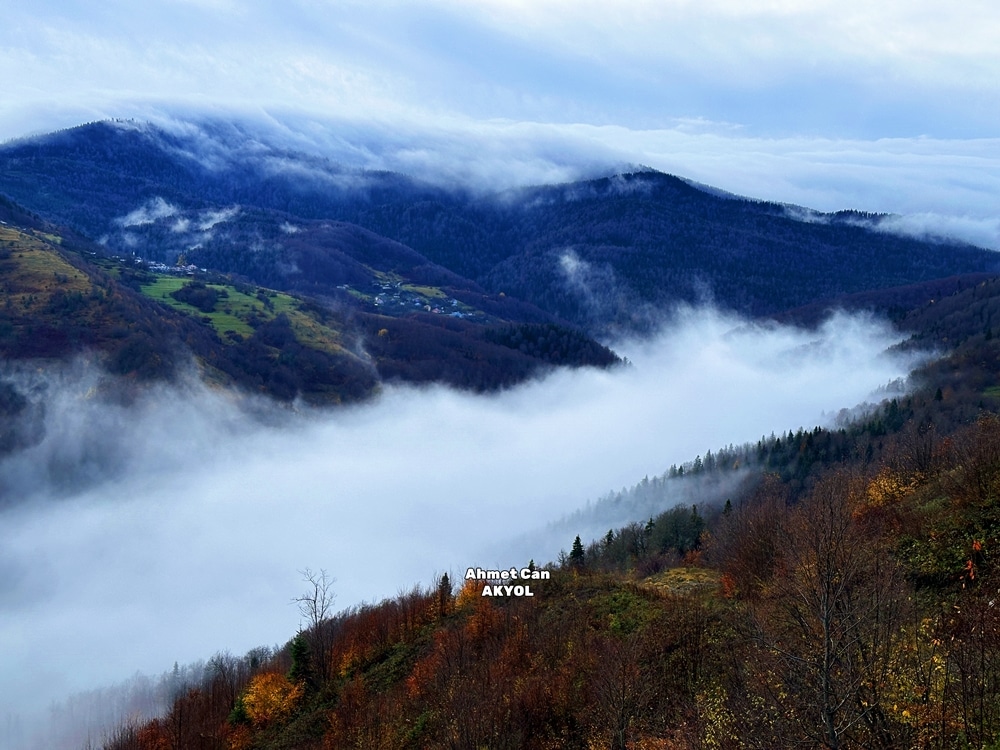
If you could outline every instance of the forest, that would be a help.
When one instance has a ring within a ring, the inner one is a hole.
[[[920,387],[839,428],[791,432],[713,451],[644,481],[609,502],[665,492],[672,483],[695,482],[734,471],[744,477],[724,501],[677,507],[587,540],[566,538],[566,552],[543,565],[551,580],[532,582],[533,597],[482,596],[485,581],[440,579],[383,602],[333,611],[334,580],[327,572],[305,571],[301,630],[266,658],[217,654],[199,679],[177,689],[171,709],[159,720],[121,724],[102,746],[108,750],[136,748],[696,748],[991,748],[1000,742],[1000,581],[996,563],[1000,534],[1000,423],[996,365],[1000,342],[982,325],[997,298],[994,284],[984,282],[912,313],[930,335],[953,341],[954,352],[916,372]]]
[[[4,303],[0,311],[0,353],[11,362],[36,360],[65,361],[84,354],[100,356],[107,371],[133,386],[175,379],[193,359],[206,379],[289,404],[298,399],[316,405],[344,404],[373,397],[382,382],[442,382],[461,389],[488,391],[512,385],[553,367],[612,366],[622,363],[617,355],[578,328],[514,300],[459,295],[478,307],[454,300],[465,312],[459,318],[418,308],[388,315],[372,303],[370,291],[362,303],[333,302],[300,294],[288,295],[250,282],[244,277],[204,270],[189,276],[154,271],[148,264],[104,256],[102,248],[68,229],[39,218],[7,200],[4,224],[0,226],[0,270]],[[18,410],[4,429],[9,435],[20,431]],[[444,298],[441,289],[424,285],[411,288]]]

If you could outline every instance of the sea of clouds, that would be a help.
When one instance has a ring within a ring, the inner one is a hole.
[[[818,331],[749,324],[708,309],[680,311],[656,338],[617,344],[632,366],[611,370],[563,370],[492,396],[474,395],[441,388],[390,387],[370,403],[331,411],[281,409],[209,389],[194,380],[153,388],[127,403],[104,396],[103,375],[84,362],[33,386],[45,401],[45,437],[38,445],[0,461],[0,480],[9,492],[0,520],[0,638],[0,695],[7,714],[29,719],[74,692],[210,657],[219,649],[240,653],[256,645],[284,643],[300,624],[292,600],[303,588],[301,569],[325,570],[336,577],[337,607],[377,600],[477,565],[507,567],[551,560],[573,540],[537,532],[600,496],[719,447],[790,429],[830,423],[842,408],[879,397],[876,389],[907,375],[916,360],[886,350],[899,337],[884,324],[862,317],[836,316]]]

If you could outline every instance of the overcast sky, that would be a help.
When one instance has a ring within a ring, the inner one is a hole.
[[[457,176],[510,182],[573,178],[575,168],[628,163],[648,165],[744,194],[831,210],[847,207],[915,214],[924,225],[943,220],[952,230],[1000,246],[996,206],[1000,182],[1000,7],[990,0],[946,4],[929,0],[812,0],[608,0],[344,1],[116,0],[7,0],[0,32],[0,139],[106,117],[150,118],[204,112],[300,118],[338,128],[340,138],[362,143],[355,154],[383,158],[390,166],[450,170]]]

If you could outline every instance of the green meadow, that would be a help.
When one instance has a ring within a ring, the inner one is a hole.
[[[334,352],[341,350],[339,332],[302,311],[297,299],[287,294],[260,288],[253,288],[252,293],[241,291],[231,284],[205,283],[206,287],[216,290],[220,295],[211,312],[206,312],[186,302],[177,299],[171,295],[192,282],[190,278],[167,275],[156,275],[155,280],[140,287],[143,294],[188,315],[201,319],[212,326],[223,340],[228,340],[228,333],[232,332],[244,337],[252,336],[255,329],[252,322],[267,322],[282,314],[286,315],[299,342],[308,347]]]

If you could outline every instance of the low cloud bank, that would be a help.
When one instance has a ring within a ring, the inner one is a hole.
[[[330,119],[295,110],[227,113],[232,124],[221,125],[202,110],[177,107],[165,110],[147,109],[140,115],[201,145],[190,155],[205,164],[216,164],[235,157],[230,151],[237,148],[241,161],[263,157],[253,149],[265,143],[315,155],[350,168],[394,171],[442,185],[491,192],[531,185],[564,183],[639,168],[651,168],[683,177],[714,191],[806,207],[798,218],[847,209],[893,214],[879,228],[922,237],[958,239],[998,250],[1000,239],[995,199],[1000,176],[997,138],[957,140],[922,137],[867,140],[799,136],[764,138],[720,128],[716,123],[685,124],[680,121],[651,130],[612,125],[572,124],[452,118],[446,122],[417,118],[401,122],[366,119]],[[345,174],[338,177],[344,186],[362,187]]]
[[[1000,250],[1000,218],[994,217],[947,216],[928,212],[900,216],[890,216],[880,220],[871,227],[877,231],[899,234],[924,240],[939,241],[959,241],[995,250]]]
[[[375,403],[326,413],[249,413],[232,400],[195,384],[154,390],[131,405],[113,405],[100,395],[100,377],[86,367],[46,386],[45,439],[30,451],[0,462],[0,480],[20,494],[0,516],[0,637],[0,705],[27,718],[70,693],[121,680],[137,670],[152,674],[228,649],[235,653],[286,640],[300,623],[290,599],[302,591],[301,568],[325,569],[337,578],[338,607],[380,599],[449,571],[458,575],[471,565],[514,565],[553,559],[572,539],[545,538],[529,550],[514,542],[527,531],[544,528],[595,498],[725,444],[756,440],[763,434],[828,422],[839,409],[862,402],[877,388],[908,373],[915,360],[885,353],[897,338],[889,328],[869,319],[840,316],[816,332],[749,325],[708,310],[681,312],[656,340],[618,345],[634,366],[613,371],[564,371],[491,397],[475,396],[438,388],[390,388]],[[86,481],[66,483],[76,470]]]
[[[955,139],[920,137],[882,139],[834,138],[802,136],[758,137],[708,121],[692,123],[671,119],[655,128],[461,117],[381,116],[370,113],[319,114],[304,108],[219,107],[165,100],[124,103],[102,112],[72,112],[37,128],[71,126],[86,120],[127,116],[154,123],[183,141],[184,150],[176,152],[213,171],[251,163],[273,172],[294,170],[301,179],[326,183],[333,189],[366,189],[370,180],[354,170],[389,170],[448,187],[490,193],[532,185],[564,183],[644,167],[674,174],[725,193],[809,208],[797,218],[821,221],[822,213],[849,209],[897,215],[883,223],[883,229],[922,236],[953,238],[996,249],[1000,247],[996,200],[1000,176],[1000,138]],[[153,199],[120,219],[124,229],[168,217],[175,208],[163,199]],[[177,232],[212,223],[207,218],[176,216]],[[289,157],[284,151],[316,157],[314,166]],[[130,122],[119,126],[144,130],[145,124]]]

